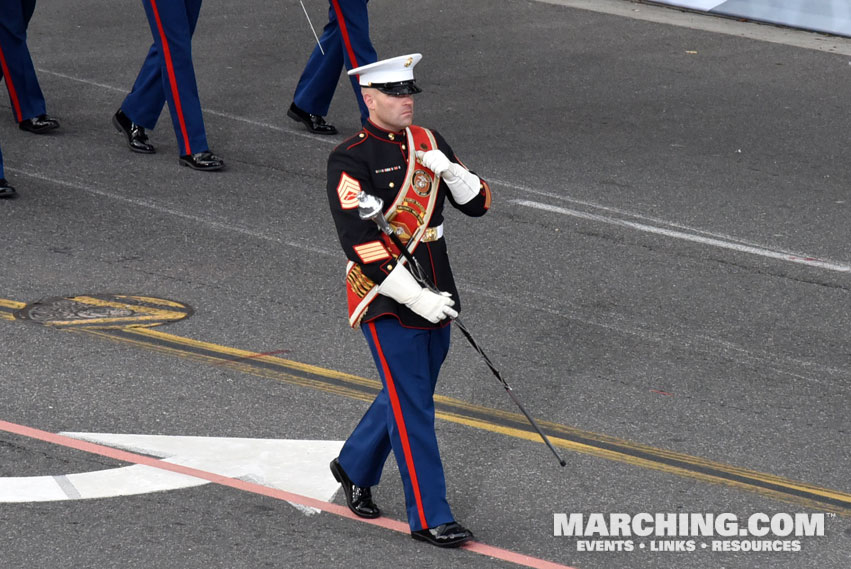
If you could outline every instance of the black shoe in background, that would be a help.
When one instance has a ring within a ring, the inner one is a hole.
[[[180,156],[179,160],[180,164],[196,170],[207,171],[221,170],[224,166],[224,162],[222,159],[208,151]]]
[[[19,129],[36,134],[42,134],[52,130],[56,129],[60,126],[58,120],[55,119],[46,114],[43,114],[36,117],[24,120],[19,123]]]
[[[124,134],[127,139],[127,144],[132,151],[140,153],[151,154],[155,152],[154,146],[149,143],[145,128],[135,124],[120,108],[114,115],[112,119],[113,124],[118,131]]]
[[[295,120],[303,123],[311,133],[323,135],[330,135],[337,134],[337,130],[332,124],[327,124],[322,116],[311,114],[297,107],[293,101],[286,115]]]
[[[17,194],[14,187],[11,186],[5,178],[0,178],[0,198],[13,198],[17,196]]]

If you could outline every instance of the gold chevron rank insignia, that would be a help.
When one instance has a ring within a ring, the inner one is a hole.
[[[337,192],[340,199],[341,207],[344,209],[355,209],[358,205],[357,196],[361,190],[359,182],[355,179],[349,176],[344,172],[341,176],[340,181],[337,188]]]

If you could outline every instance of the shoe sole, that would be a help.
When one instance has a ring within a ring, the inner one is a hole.
[[[287,110],[287,116],[292,119],[303,124],[307,129],[307,130],[313,134],[322,135],[334,135],[339,133],[336,128],[332,131],[317,131],[313,129],[309,121],[304,119],[291,111],[292,110]]]
[[[155,149],[152,147],[151,151],[139,149],[132,146],[129,142],[129,137],[127,133],[120,124],[117,119],[113,115],[112,122],[118,133],[123,135],[127,140],[127,145],[130,150],[137,153],[147,154],[151,154],[155,153]]]
[[[439,542],[416,533],[411,533],[411,537],[416,540],[426,542],[440,548],[456,548],[473,540],[472,536],[467,537],[448,542]]]
[[[198,171],[215,171],[220,170],[225,167],[223,163],[219,165],[210,167],[201,167],[195,166],[183,160],[179,160],[179,163],[183,166],[185,166]]]
[[[59,128],[59,124],[54,126],[51,126],[37,129],[25,128],[20,128],[20,130],[31,133],[36,134],[42,134]]]

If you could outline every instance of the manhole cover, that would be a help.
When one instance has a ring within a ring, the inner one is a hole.
[[[62,327],[109,328],[140,327],[152,327],[184,319],[193,313],[192,308],[185,304],[170,300],[148,297],[112,294],[95,294],[45,299],[29,304],[15,313],[17,318],[47,325]]]

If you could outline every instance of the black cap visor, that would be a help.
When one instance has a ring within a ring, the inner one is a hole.
[[[382,92],[389,95],[395,96],[412,95],[423,91],[416,85],[415,80],[408,80],[408,81],[381,83],[374,83],[368,86],[377,89]]]

